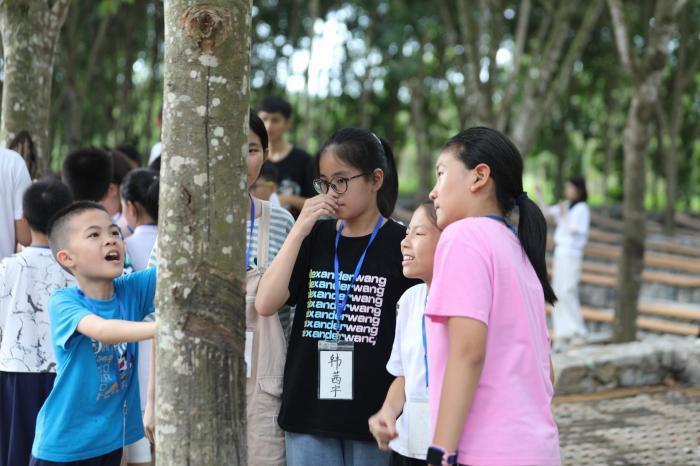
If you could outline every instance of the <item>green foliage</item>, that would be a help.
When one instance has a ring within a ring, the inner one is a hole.
[[[253,6],[251,100],[253,107],[263,95],[285,94],[295,107],[295,123],[290,138],[314,152],[334,130],[348,126],[367,126],[393,143],[400,167],[401,193],[410,194],[419,188],[416,168],[419,157],[435,158],[445,140],[464,127],[479,123],[479,116],[464,64],[467,53],[460,29],[457,0],[447,0],[447,16],[439,3],[414,0],[377,0],[339,1],[319,0],[316,19],[311,19],[313,2],[296,0],[259,0]],[[155,120],[162,102],[162,3],[157,0],[75,0],[63,30],[54,74],[52,116],[53,159],[56,170],[68,150],[79,145],[112,146],[126,142],[137,146],[145,155],[160,135]],[[588,177],[593,204],[619,203],[622,197],[623,169],[623,132],[630,103],[631,85],[619,61],[609,15],[604,11],[574,70],[568,87],[547,115],[526,160],[527,180],[545,180],[544,187],[551,201],[561,195],[562,180],[576,172]],[[495,68],[481,63],[481,85],[491,89],[496,120],[505,109],[500,107],[510,78],[520,1],[500,0],[469,4],[469,12],[479,35],[477,49],[486,56],[491,44],[497,44],[503,59]],[[700,125],[700,73],[696,71],[682,98],[684,112],[679,149],[678,204],[684,209],[700,209],[700,147],[697,129]],[[539,72],[544,63],[540,48],[558,3],[533,0],[525,47],[515,82],[512,106],[521,105],[528,76]],[[638,53],[653,10],[653,1],[644,1],[627,10],[632,48]],[[428,153],[418,154],[418,132],[410,108],[416,92],[421,93]],[[700,0],[691,0],[688,12],[692,31],[688,62],[700,56],[698,29],[700,22]],[[650,186],[663,186],[664,177],[654,128],[649,151]],[[307,56],[312,51],[318,55],[333,41],[337,46],[309,72],[311,92],[306,94]],[[664,75],[664,89],[670,89],[678,61],[678,43],[672,43],[674,54]],[[648,206],[661,208],[666,198],[650,188]],[[663,92],[662,107],[669,108],[669,92]],[[99,41],[99,31],[105,20],[107,24],[103,40]],[[573,25],[579,24],[584,11],[576,11]],[[495,13],[490,17],[482,8],[487,3]]]

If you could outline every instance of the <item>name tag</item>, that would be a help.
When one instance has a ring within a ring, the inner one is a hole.
[[[318,341],[319,363],[318,399],[322,400],[353,400],[353,367],[354,345],[352,342],[340,341]]]
[[[253,344],[254,332],[250,331],[246,331],[245,339],[244,356],[244,360],[246,368],[246,377],[250,378],[252,374],[252,358]]]
[[[411,455],[424,455],[430,444],[430,413],[427,399],[415,399],[407,401],[408,421],[408,450]]]

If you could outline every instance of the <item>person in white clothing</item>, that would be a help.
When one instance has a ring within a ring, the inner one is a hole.
[[[430,436],[427,386],[429,381],[426,363],[426,340],[423,324],[423,316],[433,272],[433,259],[440,234],[434,207],[431,201],[425,201],[414,213],[401,246],[403,257],[403,273],[406,277],[422,279],[424,283],[411,287],[402,295],[397,304],[397,316],[395,338],[387,369],[396,378],[390,387],[382,408],[369,419],[369,428],[381,449],[392,449],[391,466],[408,466],[425,465],[426,452],[431,440]]]
[[[24,160],[19,154],[11,150],[2,148],[0,152],[0,190],[0,259],[12,255],[15,251],[17,243],[27,246],[31,241],[30,229],[26,222],[22,220],[22,197],[25,191],[32,183]]]
[[[159,189],[159,174],[149,169],[135,169],[128,174],[121,185],[120,190],[123,216],[133,234],[125,239],[126,250],[132,262],[135,272],[148,267],[149,259],[157,238],[158,203]],[[138,374],[141,403],[141,410],[145,413],[148,394],[152,340],[139,342],[138,361]],[[125,455],[129,465],[151,465],[153,460],[149,440],[145,437],[139,441],[126,447]]]
[[[590,211],[587,201],[587,192],[585,180],[582,176],[571,176],[565,186],[565,200],[555,205],[542,208],[543,212],[556,222],[556,227],[554,235],[553,280],[552,285],[558,301],[555,305],[552,316],[552,320],[555,342],[560,345],[585,338],[587,331],[581,312],[579,297],[579,285],[584,249],[587,243],[590,224]]]

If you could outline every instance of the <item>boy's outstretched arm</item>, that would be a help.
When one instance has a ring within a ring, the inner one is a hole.
[[[82,318],[78,324],[77,331],[96,340],[100,341],[107,344],[112,344],[126,342],[137,342],[153,338],[155,336],[156,322],[137,322],[114,319],[104,319],[96,315],[92,314]]]

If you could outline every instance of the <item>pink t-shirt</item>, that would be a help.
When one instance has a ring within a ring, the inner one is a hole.
[[[458,447],[458,463],[473,465],[541,465],[554,466],[560,464],[558,433],[550,405],[553,393],[550,377],[549,342],[546,324],[543,290],[537,276],[515,234],[500,221],[485,217],[463,219],[448,226],[442,234],[436,250],[433,280],[426,310],[426,322],[429,375],[429,399],[432,425],[435,429],[449,346],[447,317],[466,317],[478,320],[488,325],[484,367]]]

